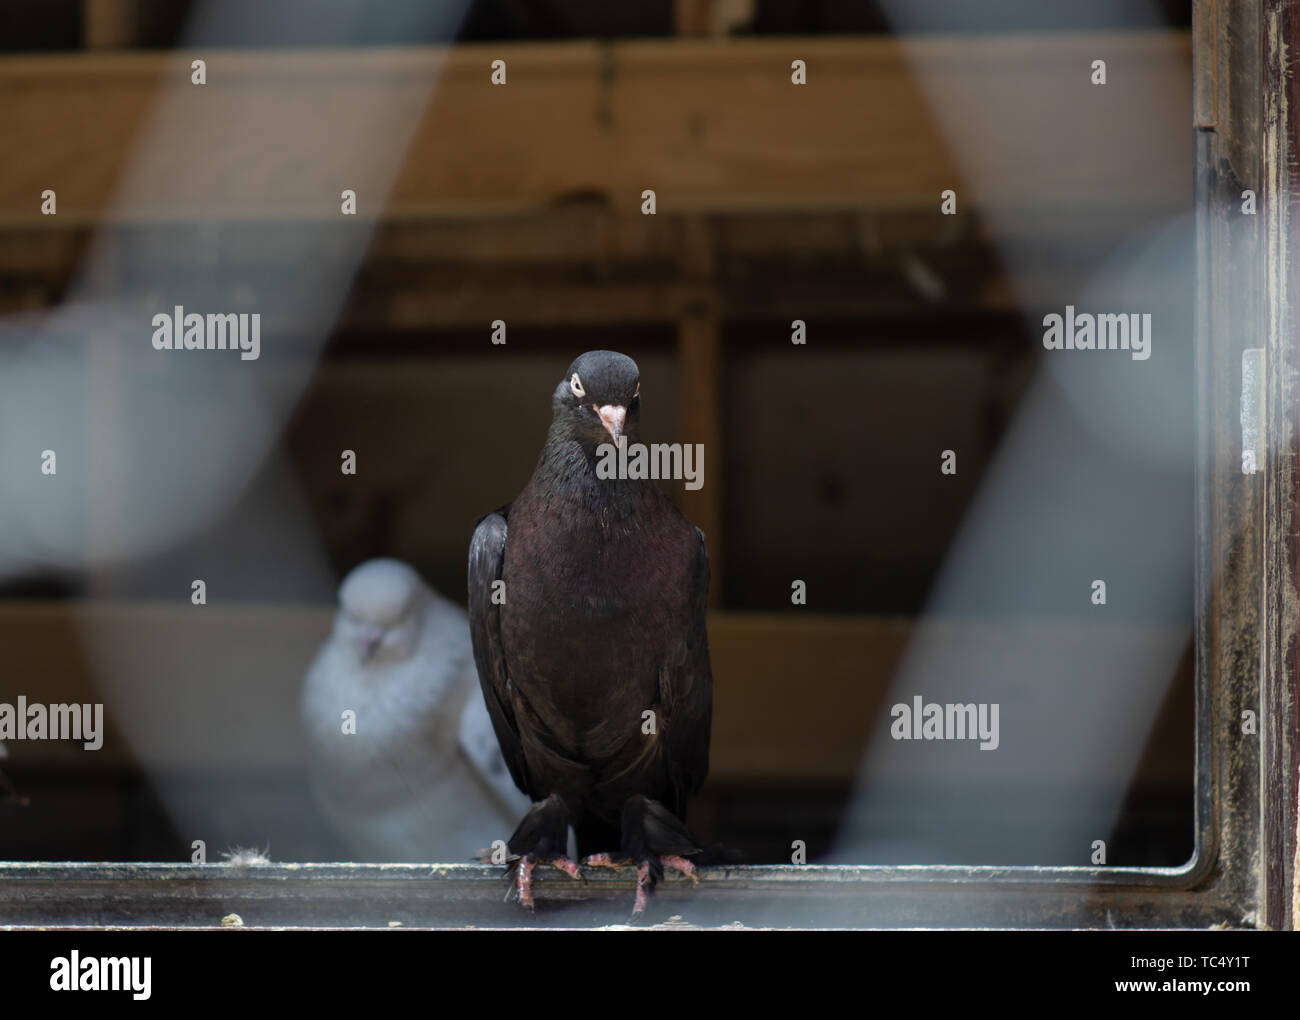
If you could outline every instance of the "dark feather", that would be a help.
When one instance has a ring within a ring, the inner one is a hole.
[[[508,506],[486,515],[477,522],[471,541],[468,568],[468,608],[474,657],[487,709],[505,761],[515,784],[522,791],[531,795],[517,724],[509,700],[509,685],[500,633],[500,607],[492,601],[494,583],[501,580],[507,533]]]

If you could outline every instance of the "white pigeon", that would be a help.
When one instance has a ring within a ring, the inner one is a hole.
[[[425,584],[413,568],[395,559],[374,559],[357,566],[342,582],[333,630],[307,674],[302,697],[302,717],[308,749],[310,782],[321,811],[359,860],[462,862],[510,835],[529,802],[513,785],[491,727],[473,660],[466,613]]]

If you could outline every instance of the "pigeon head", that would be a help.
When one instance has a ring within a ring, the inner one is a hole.
[[[354,568],[344,580],[339,590],[339,609],[335,617],[334,637],[356,653],[358,663],[369,665],[387,661],[398,661],[411,657],[418,644],[426,589],[418,574],[409,565],[394,559],[372,559]]]
[[[638,367],[632,359],[613,351],[597,350],[582,354],[570,366],[554,392],[552,432],[562,438],[576,439],[591,449],[606,443],[619,443],[625,435],[635,441],[638,437],[640,384]]]

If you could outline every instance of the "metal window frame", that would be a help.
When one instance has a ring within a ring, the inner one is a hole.
[[[1197,243],[1196,350],[1196,851],[1181,868],[1068,867],[762,866],[709,869],[696,888],[676,877],[661,885],[656,910],[663,915],[680,910],[693,924],[765,927],[1290,927],[1296,841],[1296,685],[1291,663],[1296,650],[1298,539],[1292,538],[1298,443],[1291,267],[1284,262],[1263,273],[1267,249],[1289,236],[1295,183],[1288,156],[1296,128],[1279,110],[1300,111],[1300,96],[1284,69],[1284,39],[1300,44],[1300,10],[1283,0],[1235,4],[1196,0],[1194,18]],[[526,923],[517,907],[503,903],[500,869],[475,865],[280,864],[251,867],[225,865],[20,863],[0,865],[0,926],[210,926],[235,913],[248,925],[303,927],[516,927]],[[580,885],[565,877],[539,873],[539,899],[553,906],[534,923],[561,927],[611,924],[624,917],[612,901],[630,900],[631,877],[603,873]],[[1242,349],[1265,347],[1268,456],[1260,474],[1242,474],[1237,420]],[[1241,217],[1238,206],[1244,187],[1262,194],[1261,216]],[[1259,737],[1241,734],[1242,712],[1258,711]]]

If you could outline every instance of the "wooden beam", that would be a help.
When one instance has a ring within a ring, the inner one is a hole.
[[[942,189],[964,187],[965,170],[982,190],[963,190],[964,208],[993,205],[1017,209],[1111,207],[1118,202],[1172,209],[1184,204],[1191,153],[1187,120],[1188,36],[1183,32],[1137,32],[1102,35],[890,39],[885,37],[593,42],[334,51],[236,51],[25,56],[0,58],[0,134],[13,158],[0,164],[0,226],[51,223],[39,211],[42,188],[57,190],[60,222],[126,221],[337,219],[341,190],[371,180],[376,190],[359,195],[360,215],[392,219],[492,217],[583,198],[635,213],[643,188],[656,188],[661,206],[681,212],[935,209]],[[986,97],[990,107],[1018,111],[1016,123],[988,123],[988,140],[959,168],[930,112],[933,94]],[[1124,78],[1123,102],[1148,104],[1142,116],[1124,116],[1119,90],[1088,85],[1087,64],[1101,52]],[[353,145],[357,125],[391,124],[392,151]],[[190,60],[201,56],[208,64],[208,85],[190,85]],[[507,60],[509,85],[490,84],[490,61]],[[809,84],[791,84],[790,62],[807,61]],[[1069,152],[1043,151],[1068,136]]]
[[[1155,210],[1119,209],[1106,216],[1067,211],[1014,225],[1004,234],[1037,251],[1046,238],[1069,236],[1068,250],[1057,246],[1045,260],[1026,259],[1012,279],[974,217],[938,217],[930,213],[722,214],[706,218],[716,268],[713,281],[692,279],[681,249],[691,214],[625,215],[603,208],[555,208],[500,219],[407,221],[384,224],[375,234],[337,326],[344,333],[478,330],[497,317],[517,327],[680,325],[688,310],[711,302],[723,324],[897,319],[904,316],[934,317],[936,306],[903,272],[903,257],[919,258],[945,283],[945,315],[1007,314],[1022,302],[1049,304],[1076,285],[1081,271],[1105,258],[1117,230],[1158,229],[1162,222]],[[0,316],[52,305],[68,289],[93,227],[0,229]],[[222,274],[231,294],[258,290],[269,279],[293,275],[296,252],[353,243],[361,224],[303,223],[251,223],[222,228]],[[158,224],[127,228],[112,236],[124,294],[148,287],[155,275],[148,266],[162,254],[177,270],[190,263],[202,271],[211,248],[193,241],[202,224]],[[264,313],[263,325],[287,341],[301,322]],[[870,224],[871,246],[862,245],[863,223]],[[751,334],[757,340],[775,336],[768,329]]]
[[[716,269],[712,282],[691,281],[680,249],[691,214],[620,214],[603,207],[557,208],[516,216],[476,220],[407,220],[385,224],[375,233],[339,324],[347,331],[476,329],[498,317],[512,324],[567,325],[678,324],[689,307],[713,299],[723,321],[842,320],[934,313],[934,302],[902,272],[905,257],[920,259],[944,282],[947,312],[1010,312],[1022,301],[1048,304],[1077,285],[1080,273],[1107,257],[1116,231],[1156,230],[1163,222],[1159,211],[1122,207],[1105,214],[1067,210],[999,226],[1025,250],[1041,250],[1051,237],[1070,237],[1069,247],[1051,247],[1049,259],[1025,259],[1011,279],[975,216],[939,217],[930,212],[894,213],[718,214],[707,218]],[[0,230],[0,314],[51,304],[66,291],[94,228],[35,226]],[[230,284],[255,290],[260,280],[293,273],[297,251],[364,242],[360,224],[308,223],[250,223],[222,228],[222,271]],[[195,224],[131,226],[116,249],[124,281],[147,287],[150,263],[161,251],[177,269],[211,257],[211,247],[195,242]],[[268,328],[293,331],[295,323],[264,321]],[[861,239],[869,226],[871,245]]]

